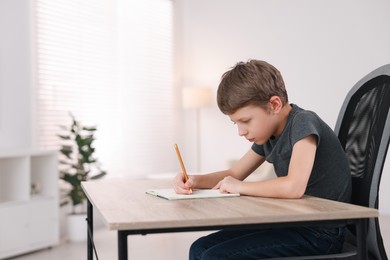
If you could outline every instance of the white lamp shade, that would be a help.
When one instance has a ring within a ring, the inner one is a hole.
[[[184,108],[197,108],[209,106],[211,105],[212,100],[211,95],[212,97],[211,89],[206,87],[184,87],[182,90],[182,104]]]

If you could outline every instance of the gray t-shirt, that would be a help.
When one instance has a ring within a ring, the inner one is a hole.
[[[351,192],[351,180],[349,163],[345,153],[341,146],[337,137],[331,128],[313,112],[302,109],[296,105],[292,104],[292,109],[288,117],[285,128],[279,137],[268,140],[267,144],[261,145],[253,144],[252,149],[258,154],[264,157],[269,162],[273,164],[278,177],[287,175],[293,147],[296,142],[310,135],[315,135],[317,138],[317,148],[314,165],[304,194],[344,202],[350,202]]]

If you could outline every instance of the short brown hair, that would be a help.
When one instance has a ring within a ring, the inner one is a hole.
[[[283,79],[279,71],[273,66],[265,61],[255,60],[250,60],[247,62],[239,62],[230,70],[224,73],[218,88],[217,95],[217,103],[222,113],[227,114],[232,114],[238,109],[248,105],[258,105],[263,107],[267,107],[268,102],[272,96],[280,96],[284,106],[288,102],[288,98]]]

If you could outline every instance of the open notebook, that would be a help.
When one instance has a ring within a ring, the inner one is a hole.
[[[177,194],[175,192],[172,188],[167,188],[169,189],[150,189],[146,191],[146,193],[152,195],[169,200],[176,200],[191,199],[210,198],[231,197],[235,197],[240,196],[239,194],[227,193],[222,193],[218,190],[208,189],[194,190],[192,194],[189,195]]]

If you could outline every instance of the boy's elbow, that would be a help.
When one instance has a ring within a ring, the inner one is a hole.
[[[287,195],[288,198],[293,199],[300,199],[304,196],[305,192],[305,188],[298,187],[294,185],[292,185],[286,190],[288,190]]]
[[[300,199],[304,196],[304,192],[294,192],[292,195],[292,199]]]

